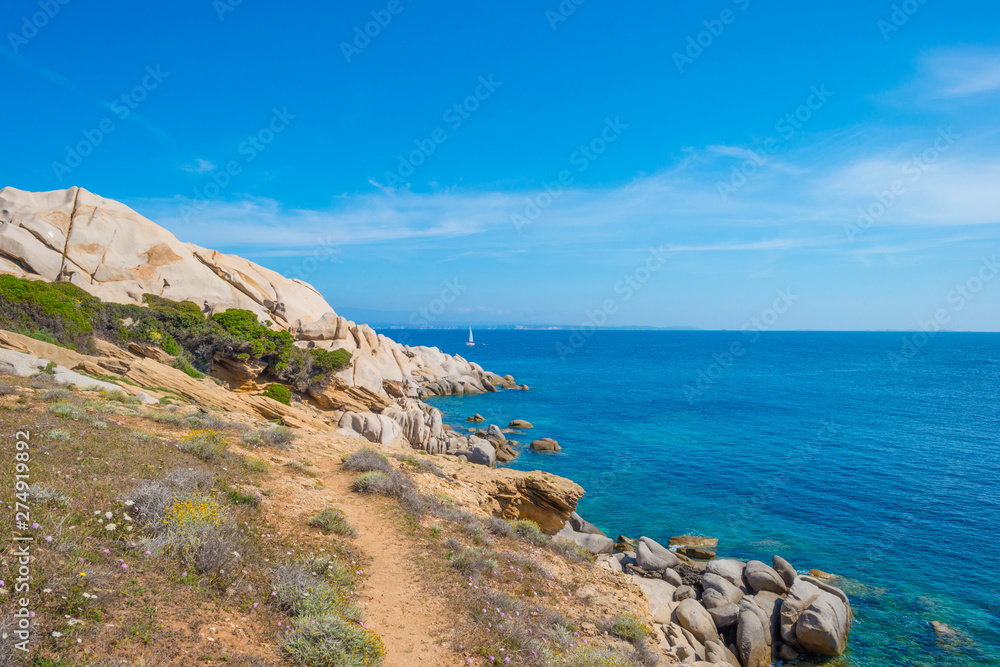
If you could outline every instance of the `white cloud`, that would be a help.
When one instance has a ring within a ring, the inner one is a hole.
[[[967,97],[1000,90],[1000,51],[969,50],[951,50],[936,52],[927,57],[923,63],[934,87],[936,97],[953,98]]]
[[[193,165],[183,165],[181,169],[190,173],[203,174],[211,171],[217,168],[217,165],[207,160],[200,158],[199,157]]]

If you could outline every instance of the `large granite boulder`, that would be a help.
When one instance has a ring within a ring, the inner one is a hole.
[[[743,574],[746,564],[737,560],[729,559],[718,559],[707,564],[705,571],[722,577],[741,589],[746,589]]]
[[[663,570],[676,567],[680,562],[675,554],[650,538],[646,537],[640,537],[637,550],[636,559],[637,565],[644,570],[651,571]]]
[[[702,583],[706,597],[710,591],[714,591],[721,595],[727,602],[737,604],[744,596],[744,591],[734,585],[728,580],[717,574],[706,572],[702,579]]]
[[[556,533],[555,537],[571,540],[589,552],[597,555],[606,554],[613,553],[614,541],[602,534],[589,533],[585,533],[574,530],[571,522],[567,522],[563,529]]]
[[[556,440],[549,438],[542,438],[532,441],[530,445],[531,450],[538,452],[556,452],[561,451],[561,447]]]
[[[752,560],[746,564],[743,575],[747,584],[754,593],[761,591],[769,591],[780,595],[787,593],[788,587],[780,574],[771,567],[760,561]]]
[[[775,571],[779,573],[786,585],[786,587],[790,588],[798,574],[788,561],[779,556],[775,555],[772,560],[772,566]]]
[[[845,650],[852,622],[852,609],[847,596],[840,590],[809,576],[797,576],[785,600],[781,606],[781,618],[780,631],[782,640],[789,645],[807,652],[830,656],[840,656]]]
[[[608,537],[605,533],[595,526],[581,517],[577,512],[571,512],[569,523],[575,532],[598,535]]]
[[[771,664],[770,651],[767,641],[767,634],[759,617],[755,614],[746,610],[741,610],[737,626],[737,646],[740,660],[742,667],[767,667]]]
[[[715,622],[711,614],[697,601],[693,599],[685,599],[680,602],[674,612],[678,623],[685,629],[692,633],[702,644],[710,640],[717,640],[719,637]]]

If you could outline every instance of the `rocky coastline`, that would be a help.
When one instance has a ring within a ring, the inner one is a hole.
[[[461,357],[433,348],[404,345],[339,315],[310,284],[286,278],[246,260],[178,241],[171,233],[123,205],[78,188],[33,194],[7,187],[0,191],[0,273],[31,281],[67,282],[106,302],[141,305],[148,294],[175,302],[193,302],[207,316],[233,309],[249,310],[275,330],[289,333],[300,350],[345,351],[351,363],[301,392],[289,387],[287,404],[264,394],[281,380],[264,364],[237,356],[216,355],[208,377],[197,377],[178,367],[178,358],[157,346],[96,340],[88,354],[10,331],[0,331],[0,373],[27,376],[50,367],[62,383],[119,389],[147,403],[161,403],[177,396],[199,406],[249,414],[296,428],[335,432],[401,451],[417,450],[471,464],[465,479],[482,494],[481,508],[499,517],[534,520],[546,533],[570,540],[596,556],[598,564],[632,580],[644,592],[660,647],[683,664],[719,667],[762,667],[778,660],[793,661],[804,655],[835,656],[845,652],[853,616],[848,596],[825,580],[801,573],[776,554],[770,564],[717,558],[718,541],[698,536],[678,536],[664,546],[646,536],[612,539],[574,512],[584,489],[570,480],[495,467],[514,459],[523,444],[508,437],[532,429],[531,423],[515,419],[504,428],[474,415],[465,433],[444,423],[441,412],[425,401],[431,396],[480,394],[508,390],[529,390],[509,375],[499,375]],[[527,444],[534,451],[560,451],[558,441],[542,437]]]

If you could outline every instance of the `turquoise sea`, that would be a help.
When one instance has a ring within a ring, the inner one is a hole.
[[[661,540],[686,532],[719,537],[721,556],[767,560],[780,553],[801,571],[815,568],[839,575],[856,611],[849,652],[833,664],[871,667],[1000,665],[1000,342],[1000,334],[939,333],[929,338],[898,333],[736,332],[602,331],[588,337],[566,331],[479,330],[475,347],[464,346],[467,332],[443,330],[384,331],[391,337],[456,353],[531,386],[530,391],[432,399],[450,424],[465,427],[464,418],[477,412],[503,427],[515,417],[536,425],[523,439],[552,436],[565,448],[559,454],[534,454],[526,449],[512,467],[543,470],[574,479],[587,490],[578,511],[613,537],[646,535]],[[929,624],[934,619],[959,629],[965,640],[940,644]]]

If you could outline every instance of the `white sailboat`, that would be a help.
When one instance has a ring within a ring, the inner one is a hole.
[[[471,327],[470,326],[469,333],[469,338],[466,344],[468,346],[474,346],[475,344]]]

